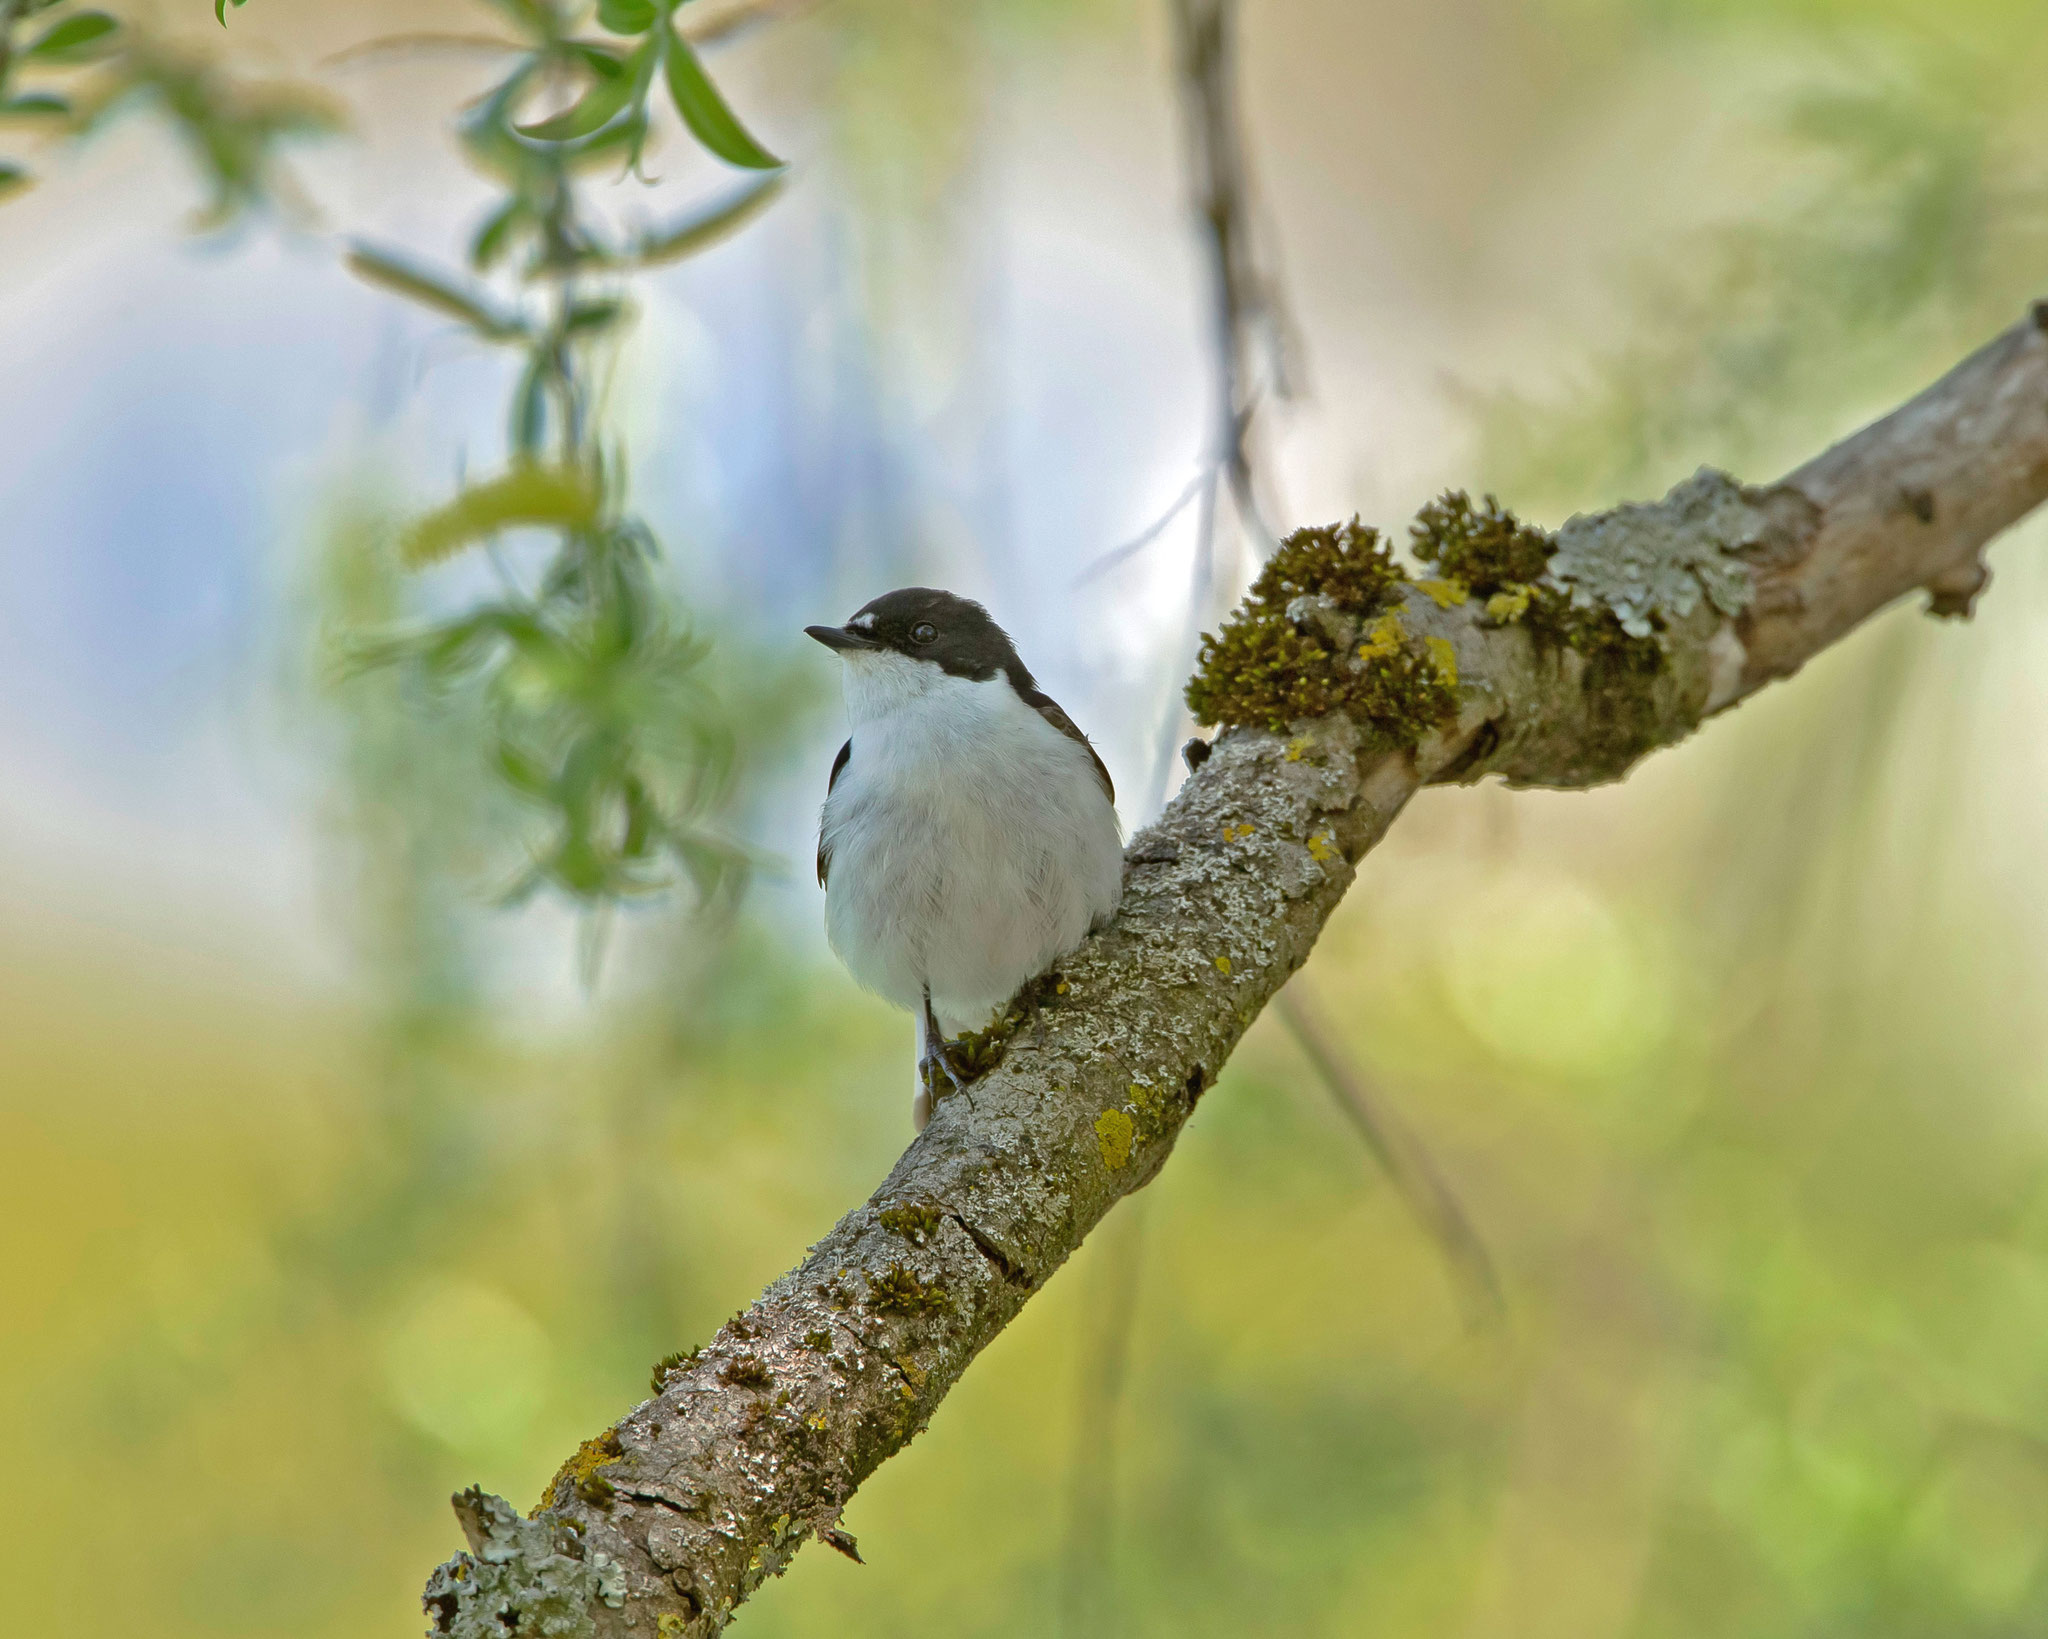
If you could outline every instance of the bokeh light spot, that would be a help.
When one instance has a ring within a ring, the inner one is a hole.
[[[1436,930],[1435,958],[1446,998],[1458,1021],[1502,1060],[1531,1069],[1570,1076],[1609,1075],[1634,1067],[1669,1035],[1673,1009],[1671,975],[1659,952],[1589,888],[1562,875],[1500,870],[1473,883],[1448,906]]]
[[[519,1440],[544,1405],[552,1378],[553,1350],[547,1334],[525,1309],[496,1289],[462,1279],[437,1278],[417,1287],[386,1328],[381,1351],[384,1381],[391,1404],[411,1427],[469,1456],[498,1453]]]

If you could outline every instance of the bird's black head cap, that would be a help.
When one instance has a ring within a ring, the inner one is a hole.
[[[805,629],[815,640],[842,651],[889,650],[938,665],[949,674],[981,682],[1003,671],[1020,693],[1036,687],[1007,634],[979,603],[943,590],[913,586],[883,594],[862,607],[843,627],[812,626]]]

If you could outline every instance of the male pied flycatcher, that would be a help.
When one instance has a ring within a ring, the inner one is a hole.
[[[816,873],[826,892],[828,941],[860,984],[915,1014],[919,1049],[913,1120],[920,1131],[929,1119],[936,1074],[959,1086],[942,1025],[958,1031],[982,1026],[996,1007],[1111,917],[1123,893],[1121,837],[1110,776],[1085,735],[1036,684],[1007,635],[979,604],[939,589],[907,588],[876,597],[841,627],[810,626],[807,634],[841,654],[850,735],[834,761],[821,820]]]

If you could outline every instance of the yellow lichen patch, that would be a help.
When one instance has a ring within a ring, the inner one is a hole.
[[[577,1497],[592,1501],[609,1494],[610,1488],[598,1471],[619,1459],[624,1453],[616,1429],[608,1429],[600,1435],[584,1441],[575,1453],[554,1476],[544,1495],[544,1502],[560,1506]]]
[[[1129,1089],[1133,1102],[1138,1110],[1149,1116],[1156,1117],[1163,1111],[1164,1099],[1159,1089],[1142,1083],[1132,1082]]]
[[[1476,507],[1464,492],[1451,492],[1422,509],[1410,531],[1415,555],[1445,578],[1460,583],[1485,600],[1486,618],[1496,625],[1525,624],[1539,642],[1572,648],[1596,663],[1639,675],[1652,675],[1663,666],[1663,650],[1653,637],[1630,637],[1612,610],[1600,605],[1579,605],[1567,589],[1547,578],[1556,540],[1545,532],[1521,521],[1489,495]]]
[[[1426,639],[1426,645],[1435,663],[1438,673],[1446,685],[1455,685],[1458,680],[1458,668],[1455,648],[1449,639],[1432,635]]]
[[[1313,742],[1309,736],[1303,735],[1295,738],[1288,743],[1284,760],[1291,762],[1301,761],[1305,754],[1311,749]]]
[[[806,1420],[809,1426],[814,1430],[822,1432],[828,1428],[828,1419],[822,1411],[814,1414]]]
[[[1372,660],[1398,654],[1406,635],[1405,627],[1398,610],[1382,616],[1376,621],[1364,642],[1359,647],[1358,654],[1361,659]]]
[[[1219,972],[1227,976],[1232,973],[1232,964],[1230,958],[1219,954],[1214,960],[1214,965]]]
[[[1500,625],[1513,624],[1526,614],[1531,604],[1534,589],[1525,584],[1495,593],[1486,601],[1485,612],[1489,620]]]
[[[1311,836],[1307,841],[1306,845],[1313,858],[1320,863],[1327,863],[1337,856],[1334,833],[1320,832]]]
[[[1106,1168],[1112,1171],[1120,1170],[1129,1163],[1134,1139],[1134,1124],[1129,1114],[1120,1109],[1108,1109],[1099,1114],[1094,1124],[1101,1156]]]
[[[1470,594],[1465,585],[1453,578],[1421,580],[1415,584],[1441,608],[1450,609],[1466,601]]]
[[[676,1612],[664,1612],[659,1616],[657,1626],[660,1639],[680,1639],[687,1627],[686,1619]]]
[[[1249,823],[1226,825],[1221,829],[1224,841],[1233,843],[1248,837],[1254,833],[1255,827]]]

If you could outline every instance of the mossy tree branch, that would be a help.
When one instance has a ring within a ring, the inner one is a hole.
[[[1036,1031],[1020,1030],[985,1076],[946,1102],[875,1193],[698,1352],[664,1365],[658,1391],[566,1464],[532,1521],[473,1491],[456,1502],[472,1551],[437,1570],[426,1595],[436,1632],[477,1639],[522,1635],[709,1636],[813,1534],[850,1553],[838,1514],[860,1483],[920,1431],[954,1383],[1117,1201],[1151,1179],[1248,1025],[1302,963],[1366,854],[1422,785],[1499,774],[1512,783],[1576,788],[1618,778],[1636,761],[1805,661],[1898,596],[1926,587],[1936,613],[1963,614],[1984,583],[1982,547],[2048,497],[2048,307],[2042,307],[1909,403],[1774,484],[1756,489],[1705,471],[1659,502],[1572,520],[1548,543],[1543,595],[1656,638],[1663,657],[1654,667],[1614,663],[1612,646],[1563,642],[1505,602],[1448,579],[1388,587],[1377,620],[1310,596],[1289,617],[1355,656],[1381,651],[1388,612],[1411,654],[1429,654],[1456,688],[1452,711],[1423,733],[1331,715],[1287,729],[1231,728],[1159,821],[1131,843],[1121,915],[1064,963]]]

